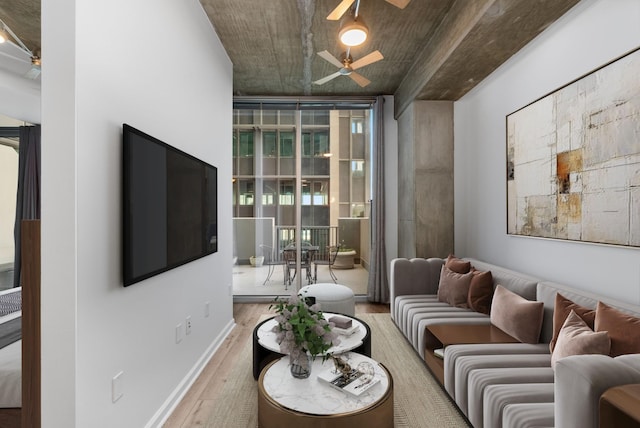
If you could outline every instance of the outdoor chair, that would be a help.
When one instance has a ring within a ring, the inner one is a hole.
[[[263,265],[268,266],[268,271],[267,276],[263,284],[264,286],[269,281],[277,266],[282,266],[283,272],[283,283],[286,288],[287,282],[286,261],[281,257],[280,253],[276,249],[272,247],[267,245],[261,244],[260,247],[263,253],[264,259]]]
[[[338,246],[331,246],[327,247],[328,251],[326,260],[324,259],[320,259],[314,260],[314,282],[317,282],[317,271],[318,265],[328,266],[329,272],[332,279],[334,283],[337,283],[337,278],[332,268],[334,264],[339,250],[341,246],[337,245]]]
[[[300,264],[301,270],[304,270],[308,284],[313,284],[314,279],[311,273],[311,266],[318,248],[308,243],[304,242],[301,248],[301,260]],[[295,245],[291,244],[283,250],[287,274],[285,275],[289,285],[293,282],[297,273],[296,262],[297,251]]]

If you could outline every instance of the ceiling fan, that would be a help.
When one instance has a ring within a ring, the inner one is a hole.
[[[342,16],[352,5],[356,0],[342,0],[341,2],[327,17],[328,20],[339,20]],[[401,9],[405,8],[411,0],[384,0],[389,3]]]
[[[315,85],[322,85],[340,76],[348,76],[363,88],[372,82],[354,71],[358,69],[383,59],[383,55],[377,50],[359,59],[354,62],[348,50],[343,55],[342,62],[336,58],[326,50],[318,53],[319,56],[340,69],[338,71],[313,82]]]

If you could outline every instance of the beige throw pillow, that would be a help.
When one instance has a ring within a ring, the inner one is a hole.
[[[589,328],[594,329],[594,324],[596,311],[594,309],[590,309],[577,304],[564,296],[560,292],[556,293],[553,317],[553,336],[550,343],[550,351],[553,352],[558,335],[567,317],[572,310],[586,323]]]
[[[592,331],[583,319],[573,310],[571,310],[559,332],[551,359],[552,366],[555,370],[555,363],[560,359],[569,356],[574,355],[595,354],[608,355],[611,347],[611,341],[607,332],[596,332]]]
[[[444,266],[443,265],[441,272],[438,293],[438,300],[447,303],[452,306],[463,308],[467,308],[467,301],[471,280],[473,275],[471,272],[464,274],[457,273]]]
[[[520,342],[533,344],[538,343],[543,319],[543,302],[530,301],[498,284],[493,297],[490,315],[491,323]]]

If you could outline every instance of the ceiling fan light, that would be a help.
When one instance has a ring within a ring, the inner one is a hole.
[[[340,40],[344,45],[353,47],[361,45],[367,39],[368,33],[368,28],[361,22],[356,21],[358,20],[350,21],[341,28],[339,32],[339,36]]]

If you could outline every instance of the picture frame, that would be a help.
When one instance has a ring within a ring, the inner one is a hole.
[[[507,234],[636,247],[640,247],[640,78],[640,51],[639,47],[506,116],[507,154],[506,176],[507,192]]]

